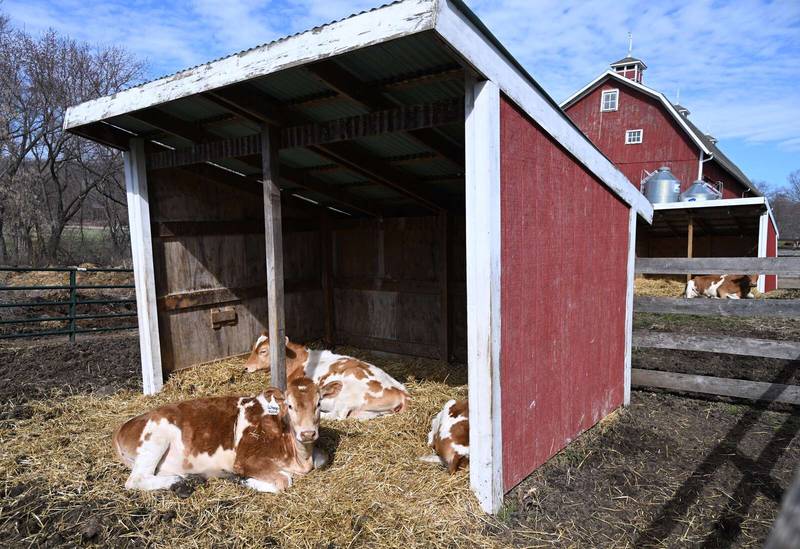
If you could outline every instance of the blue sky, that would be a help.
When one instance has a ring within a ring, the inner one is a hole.
[[[680,89],[680,102],[689,108],[696,124],[719,139],[719,146],[755,181],[765,180],[774,185],[783,185],[789,172],[800,168],[800,0],[768,1],[761,0],[672,2],[556,0],[466,0],[488,26],[555,99],[561,101],[607,68],[608,63],[626,55],[628,30],[634,35],[634,53],[648,64],[644,83],[674,98]],[[16,25],[35,33],[52,27],[75,38],[97,44],[119,44],[148,62],[148,77],[157,77],[378,5],[381,0],[201,0],[132,2],[128,0],[4,0],[0,5]]]

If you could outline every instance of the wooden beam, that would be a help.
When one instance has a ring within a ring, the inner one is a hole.
[[[706,376],[648,370],[636,368],[632,370],[632,383],[639,387],[652,387],[664,389],[749,399],[800,405],[800,386],[722,378]]]
[[[163,374],[158,322],[157,304],[155,291],[156,285],[152,245],[150,211],[145,154],[144,139],[130,139],[129,150],[123,155],[131,242],[131,252],[134,270],[141,366],[143,390],[145,394],[156,394],[163,387]]]
[[[449,299],[449,258],[450,246],[449,244],[448,215],[446,211],[441,211],[438,218],[439,256],[438,269],[440,306],[440,331],[439,335],[440,351],[440,360],[447,362],[450,360],[451,352],[451,331]]]
[[[636,258],[636,274],[685,274],[691,272],[709,274],[740,274],[753,273],[774,274],[786,276],[800,276],[800,257],[768,257],[764,258],[746,257],[735,257],[729,258],[716,257],[712,258]]]
[[[289,124],[288,109],[270,97],[266,93],[250,84],[239,84],[207,92],[202,95],[218,105],[257,123],[264,122],[277,125],[284,125]]]
[[[190,146],[163,151],[149,155],[148,160],[148,169],[154,170],[194,165],[223,160],[233,158],[260,154],[262,145],[260,134],[250,135],[197,144]]]
[[[335,343],[336,338],[335,329],[334,292],[333,242],[334,234],[331,229],[330,216],[327,211],[323,211],[321,215],[320,248],[322,264],[322,273],[321,273],[323,293],[325,321],[324,319],[325,337],[326,346],[332,347]]]
[[[97,123],[70,129],[70,132],[86,139],[97,142],[116,149],[124,151],[128,150],[130,141],[135,135],[124,131],[103,122],[97,122]]]
[[[188,140],[197,143],[213,139],[218,139],[220,138],[204,130],[200,125],[185,121],[159,110],[154,108],[133,112],[127,115],[141,121],[157,129]]]
[[[333,61],[327,60],[307,66],[308,70],[337,92],[360,104],[369,110],[381,110],[396,107],[396,102],[383,95],[380,90],[368,85]],[[429,130],[408,131],[411,137],[416,139],[421,144],[462,167],[464,160],[464,154],[462,149],[447,141],[444,137]]]
[[[316,153],[342,164],[350,170],[379,182],[401,194],[410,198],[431,211],[437,213],[442,209],[423,184],[417,181],[416,177],[398,170],[355,144],[342,142],[318,146],[310,148]]]
[[[263,223],[259,221],[248,221],[244,220],[234,221],[229,220],[225,221],[177,221],[157,222],[153,223],[153,235],[160,238],[171,238],[187,236],[259,234],[263,232],[264,228]]]
[[[280,190],[277,183],[279,175],[278,162],[278,150],[279,130],[274,126],[263,125],[261,136],[262,152],[262,177],[263,181],[266,261],[269,336],[270,344],[271,384],[285,391],[287,384],[285,362],[285,335],[283,251],[282,244]]]
[[[703,299],[699,298],[694,299],[636,296],[634,300],[635,312],[640,313],[673,314],[682,314],[707,316],[792,318],[800,318],[800,299],[787,300],[779,299]]]
[[[463,121],[463,100],[448,100],[432,103],[398,107],[345,118],[284,128],[281,140],[281,148],[307,147],[316,145],[346,141],[367,137],[428,128]]]
[[[790,342],[737,337],[731,337],[718,335],[712,336],[699,336],[665,332],[651,332],[644,330],[634,331],[633,341],[634,347],[655,348],[690,351],[707,352],[745,356],[752,356],[788,360],[800,360],[800,342]]]

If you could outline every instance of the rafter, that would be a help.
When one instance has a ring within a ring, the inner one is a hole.
[[[308,65],[307,69],[318,78],[338,93],[349,98],[370,110],[379,110],[388,109],[396,106],[396,102],[383,95],[379,90],[361,82],[353,75],[333,61],[328,60]],[[464,150],[433,130],[413,130],[406,133],[421,144],[460,166],[464,163]]]

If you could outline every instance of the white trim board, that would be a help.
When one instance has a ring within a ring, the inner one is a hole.
[[[694,202],[673,202],[656,204],[652,205],[655,211],[671,210],[694,209],[716,207],[730,207],[760,205],[766,205],[766,199],[763,197],[749,197],[747,198],[724,199]]]
[[[633,330],[634,296],[635,265],[636,253],[637,216],[635,210],[630,209],[629,213],[628,236],[628,253],[627,260],[625,334],[624,375],[623,384],[624,382],[623,405],[627,407],[630,403],[631,393],[632,352]]]
[[[181,98],[241,82],[371,45],[431,29],[434,25],[434,16],[437,0],[407,0],[391,4],[260,46],[113,94],[70,107],[65,114],[64,129],[74,128]]]
[[[500,90],[492,81],[476,82],[468,77],[465,83],[465,140],[466,160],[465,171],[466,217],[467,330],[468,360],[468,386],[470,421],[470,484],[483,510],[489,513],[497,513],[502,505],[504,493],[502,467],[503,448],[501,422],[502,406],[500,380],[501,320],[501,257],[500,146]]]
[[[135,290],[142,374],[143,390],[145,394],[155,394],[163,387],[163,376],[158,321],[158,315],[155,291],[155,281],[147,180],[146,171],[144,139],[135,138],[130,141],[130,150],[123,153],[124,166],[132,257],[135,281]]]
[[[648,222],[652,222],[653,209],[651,204],[629,180],[573,125],[562,111],[553,107],[548,98],[515,65],[513,61],[499,51],[491,39],[477,29],[465,13],[446,0],[440,0],[435,28],[442,38],[448,43],[478,71],[488,79],[497,83],[501,91],[506,95],[575,158]]]

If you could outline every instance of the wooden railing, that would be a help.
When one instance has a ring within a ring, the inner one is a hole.
[[[800,405],[800,386],[714,377],[632,368],[632,385],[786,403]],[[725,336],[705,336],[644,330],[636,330],[633,337],[633,347],[707,352],[800,361],[800,342],[782,341]],[[679,314],[710,316],[790,318],[800,318],[800,300],[741,300],[665,298],[655,297],[634,297],[634,313]],[[779,258],[637,258],[635,269],[637,274],[738,274],[755,273],[800,276],[800,257],[783,257]]]

